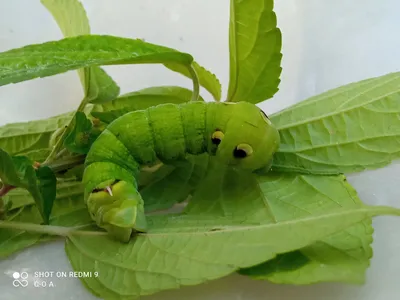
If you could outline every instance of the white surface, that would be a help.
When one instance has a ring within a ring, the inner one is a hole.
[[[343,84],[399,70],[400,64],[398,28],[400,24],[398,17],[400,2],[393,0],[335,0],[278,0],[276,4],[279,25],[283,32],[283,72],[280,90],[272,100],[260,105],[268,111],[273,112],[310,96]],[[93,33],[145,38],[149,42],[166,45],[192,54],[199,63],[212,70],[222,81],[225,96],[228,80],[228,34],[229,0],[199,0],[144,0],[128,1],[85,0],[84,4],[88,13]],[[374,220],[374,257],[367,275],[367,283],[363,286],[353,286],[334,284],[323,284],[301,287],[273,285],[265,282],[256,282],[236,275],[203,285],[165,292],[143,299],[164,300],[186,299],[191,300],[215,300],[219,299],[246,300],[326,299],[345,300],[400,300],[400,233],[400,218],[381,217]],[[75,108],[79,103],[82,93],[76,71],[53,77],[0,87],[0,124],[48,117]],[[70,266],[65,256],[62,242],[49,245],[32,248],[0,263],[0,299],[23,299],[27,297],[31,300],[64,299],[95,299],[82,286],[78,279],[55,280],[56,288],[13,288],[11,274],[15,271],[71,271]],[[40,4],[39,0],[1,0],[0,5],[0,51],[22,46],[61,38],[61,34],[51,16]],[[383,169],[351,176],[349,180],[358,190],[361,198],[369,204],[386,204],[400,207],[399,163]],[[150,86],[172,84],[190,87],[190,81],[159,66],[117,66],[106,68],[121,87],[123,93]],[[202,95],[210,99],[206,92]]]

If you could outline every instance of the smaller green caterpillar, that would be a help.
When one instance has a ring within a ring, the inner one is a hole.
[[[187,154],[199,155],[206,152],[216,157],[219,162],[249,171],[270,168],[273,155],[279,147],[280,139],[278,131],[263,112],[255,105],[245,102],[232,103],[204,102],[199,101],[180,104],[164,104],[128,113],[111,122],[93,144],[86,158],[83,179],[85,190],[85,200],[90,214],[98,226],[107,230],[112,237],[127,243],[134,231],[145,232],[147,228],[143,200],[137,189],[137,176],[142,165],[151,165],[159,161],[166,163],[177,160],[185,159]]]

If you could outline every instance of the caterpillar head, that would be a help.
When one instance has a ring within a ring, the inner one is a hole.
[[[229,165],[252,171],[267,169],[271,166],[273,155],[278,149],[280,142],[279,132],[271,122],[265,113],[255,105],[247,102],[239,102],[231,105],[232,112],[231,116],[223,129],[215,131],[212,135],[212,140],[214,144],[218,144],[216,155],[220,160]]]

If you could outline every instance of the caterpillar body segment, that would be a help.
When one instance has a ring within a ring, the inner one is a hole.
[[[206,152],[215,156],[219,162],[249,171],[255,171],[270,166],[273,155],[279,147],[280,138],[277,130],[262,111],[255,105],[245,102],[232,103],[206,102],[191,102],[180,104],[164,104],[128,113],[111,122],[93,144],[86,158],[83,180],[85,188],[85,201],[92,217],[98,226],[107,230],[111,236],[127,243],[134,231],[145,232],[147,228],[143,200],[137,189],[137,176],[142,165],[152,165],[160,161],[166,163],[185,159],[187,154],[199,155]]]

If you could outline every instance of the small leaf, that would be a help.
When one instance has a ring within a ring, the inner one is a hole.
[[[25,157],[15,157],[13,158],[7,153],[0,148],[0,178],[3,185],[8,185],[17,187],[21,186],[22,188],[28,186],[21,180],[25,175],[26,169],[32,163]],[[29,165],[26,165],[27,162]]]
[[[69,227],[86,225],[92,223],[92,221],[83,200],[83,188],[81,182],[64,182],[57,185],[57,196],[55,201],[50,219],[50,225],[64,226]],[[45,241],[56,238],[45,235],[20,230],[0,229],[0,258],[5,258],[13,254],[26,248]],[[13,206],[9,212],[7,220],[11,221],[38,224],[42,222],[40,214],[34,205],[34,201],[30,194],[25,190],[21,189],[15,189],[6,195],[13,204]]]
[[[63,33],[64,37],[71,37],[90,34],[90,28],[88,19],[84,8],[80,1],[76,0],[41,0],[41,3],[47,8],[54,18]],[[78,71],[85,93],[86,98],[90,99],[90,103],[103,103],[115,99],[119,94],[120,88],[105,71],[99,67],[92,67],[90,68],[82,69]]]
[[[86,116],[83,112],[77,111],[75,117],[73,121],[74,126],[65,139],[64,144],[66,148],[70,151],[74,153],[83,154],[87,154],[91,146],[101,132],[94,131],[94,127],[92,123]]]
[[[47,166],[43,166],[36,170],[36,176],[38,180],[39,195],[42,199],[43,206],[42,207],[43,213],[46,217],[45,222],[48,223],[48,218],[50,217],[52,210],[54,201],[56,197],[56,188],[57,180],[55,175],[51,169]]]
[[[221,84],[216,75],[207,70],[196,62],[193,62],[192,65],[199,79],[200,85],[206,89],[214,98],[218,102],[221,98]],[[191,78],[189,71],[181,65],[177,64],[167,63],[169,64],[164,64],[167,68],[176,72],[180,73],[186,77]]]
[[[0,197],[0,220],[5,220],[6,216],[8,212],[11,208],[12,207],[12,203],[5,197]],[[0,188],[3,188],[3,185],[0,181]]]
[[[64,114],[41,120],[8,124],[0,127],[0,148],[13,155],[19,154],[21,155],[25,155],[30,152],[33,154],[36,150],[48,148],[51,135],[59,128],[61,128],[67,124],[73,116],[72,111]]]
[[[230,25],[229,31],[230,71],[230,78],[227,101],[233,102],[246,101],[253,103],[258,103],[270,98],[277,92],[280,81],[282,56],[281,51],[282,44],[280,31],[277,27],[277,23],[276,16],[273,10],[274,0],[249,0],[245,1],[237,0],[231,0]]]
[[[55,192],[56,188],[56,178],[54,174],[49,167],[41,167],[35,171],[32,166],[26,168],[26,173],[24,179],[27,183],[26,189],[30,192],[41,215],[45,224],[48,224],[53,204],[56,194]]]
[[[189,67],[194,58],[188,54],[179,52],[173,49],[144,42],[139,39],[132,39],[101,35],[87,35],[68,38],[57,41],[48,42],[41,44],[30,45],[0,53],[0,85],[4,85],[29,80],[40,77],[50,76],[86,67],[105,65],[136,64],[153,63],[178,63]]]
[[[400,73],[392,73],[387,75],[349,84],[310,98],[271,116],[271,120],[279,130],[281,138],[281,145],[274,158],[273,169],[279,171],[320,174],[333,174],[357,172],[367,169],[374,169],[388,165],[392,160],[400,158]]]
[[[363,208],[341,209],[327,213],[275,224],[242,225],[229,224],[232,220],[194,216],[154,216],[149,219],[149,233],[139,234],[126,245],[115,241],[106,236],[69,236],[66,241],[66,252],[75,271],[98,272],[98,277],[84,277],[80,278],[88,289],[100,297],[110,299],[130,299],[168,289],[175,289],[181,286],[198,284],[225,276],[243,268],[249,267],[274,258],[277,254],[289,252],[309,245],[334,233],[342,230],[365,219],[378,215],[400,215],[400,210],[389,207],[361,207]]]
[[[7,193],[3,198],[5,201],[11,203],[10,211],[14,210],[14,212],[18,209],[22,208],[22,207],[27,205],[31,205],[35,203],[34,200],[28,191],[22,188],[15,188]]]
[[[160,86],[158,87],[151,87],[123,95],[112,101],[96,107],[92,110],[91,115],[103,122],[110,123],[117,118],[129,112],[137,110],[141,110],[164,103],[170,103],[177,104],[191,101],[192,92],[188,89],[176,86]],[[199,101],[204,101],[203,98],[199,97]]]
[[[91,73],[88,75],[88,87],[86,91],[86,97],[89,103],[99,104],[100,103],[104,103],[108,102],[117,98],[120,92],[120,88],[112,79],[102,68],[98,67],[92,67],[87,71]]]
[[[41,148],[43,149],[38,149],[32,150],[24,153],[18,154],[25,156],[31,160],[31,161],[42,162],[47,158],[51,151],[51,149],[49,148]]]
[[[0,178],[4,186],[2,188],[7,188],[7,186],[20,187],[28,190],[34,199],[37,207],[45,223],[48,223],[55,195],[56,178],[53,172],[47,167],[40,167],[37,171],[33,168],[32,163],[28,158],[21,156],[12,157],[6,152],[0,149]]]

